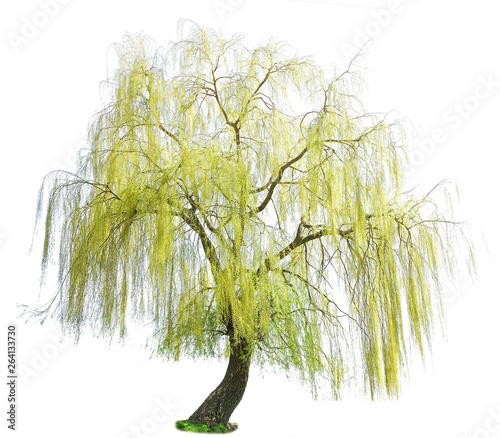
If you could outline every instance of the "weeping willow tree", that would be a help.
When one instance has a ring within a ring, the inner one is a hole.
[[[42,273],[57,254],[59,290],[42,313],[58,317],[64,329],[78,338],[85,325],[106,337],[125,337],[130,320],[148,321],[156,352],[174,361],[183,356],[229,358],[226,376],[189,419],[209,425],[222,424],[230,427],[229,418],[244,394],[251,364],[283,370],[297,377],[316,395],[325,385],[336,399],[352,380],[373,397],[399,395],[401,379],[407,375],[410,352],[415,350],[423,357],[429,349],[434,322],[441,314],[439,286],[462,256],[457,247],[462,237],[447,205],[444,217],[434,200],[437,189],[419,197],[414,191],[404,192],[404,135],[401,123],[366,112],[359,100],[361,77],[351,69],[329,78],[311,59],[292,55],[287,45],[272,40],[252,50],[239,35],[228,40],[212,30],[192,25],[187,35],[162,51],[143,35],[128,35],[116,48],[120,65],[106,82],[107,103],[89,124],[89,151],[81,156],[75,173],[56,171],[47,176],[42,186],[38,207],[39,219],[45,222]]]

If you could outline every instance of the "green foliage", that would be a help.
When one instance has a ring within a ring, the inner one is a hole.
[[[188,420],[181,420],[176,422],[176,428],[180,430],[193,432],[204,433],[227,433],[232,431],[222,424],[218,424],[217,426],[208,428],[209,427],[205,424],[197,422],[193,422]]]
[[[90,151],[82,156],[76,173],[55,172],[48,176],[41,191],[38,213],[45,211],[45,240],[42,262],[44,273],[53,254],[58,253],[60,291],[49,309],[55,309],[64,327],[78,335],[86,323],[103,336],[125,336],[128,316],[151,323],[158,353],[175,360],[182,355],[223,357],[228,350],[227,336],[248,341],[253,363],[297,372],[315,395],[322,376],[331,383],[332,396],[338,397],[342,386],[359,370],[371,395],[397,395],[412,345],[423,355],[430,340],[442,282],[457,264],[459,228],[451,220],[451,210],[442,216],[431,196],[439,192],[447,194],[441,185],[423,197],[403,191],[404,137],[401,123],[366,113],[358,99],[360,78],[350,70],[330,79],[311,59],[292,56],[286,45],[272,41],[250,50],[240,36],[228,40],[210,30],[193,26],[189,35],[162,51],[143,35],[127,36],[115,47],[121,64],[106,83],[110,102],[94,117],[89,130]]]

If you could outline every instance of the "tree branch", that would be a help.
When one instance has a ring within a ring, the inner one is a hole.
[[[169,131],[160,123],[159,122],[156,126],[168,136],[178,143],[180,147],[181,146],[182,147],[183,145],[179,138]]]
[[[177,210],[174,214],[178,215],[199,237],[206,256],[210,263],[212,273],[215,279],[217,278],[217,274],[222,271],[221,265],[216,252],[215,247],[207,234],[200,221],[196,215],[194,210],[176,206],[171,203],[168,203]]]
[[[274,191],[276,187],[280,182],[286,169],[291,166],[302,158],[308,150],[307,145],[297,156],[281,166],[275,179],[264,186],[265,187],[269,185],[269,189],[265,198],[259,206],[249,211],[249,217],[250,217],[264,210],[270,201],[273,195]],[[253,193],[256,193],[262,190],[254,190]]]
[[[301,221],[294,239],[290,244],[274,255],[267,257],[257,270],[256,272],[257,276],[270,271],[276,263],[284,258],[297,248],[309,242],[327,235],[332,235],[337,232],[340,236],[345,237],[353,232],[352,227],[346,230],[336,229],[323,225],[313,225],[305,224]],[[314,230],[319,229],[303,237],[302,229],[309,228]]]

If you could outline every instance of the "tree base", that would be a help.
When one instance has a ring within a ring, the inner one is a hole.
[[[237,429],[238,427],[236,423],[228,423],[227,425],[221,424],[223,423],[213,426],[209,426],[204,423],[196,421],[184,420],[180,420],[176,422],[176,428],[183,431],[187,431],[201,433],[228,433],[233,431]]]

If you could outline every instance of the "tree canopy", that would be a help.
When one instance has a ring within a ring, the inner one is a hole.
[[[246,339],[254,364],[295,372],[316,395],[321,381],[328,381],[334,398],[358,374],[371,396],[397,396],[412,349],[424,356],[430,341],[436,316],[440,317],[440,288],[443,280],[457,265],[461,235],[447,204],[443,213],[433,197],[443,186],[422,196],[404,189],[404,124],[365,110],[359,99],[363,79],[351,64],[343,73],[329,75],[310,58],[296,56],[287,45],[271,39],[256,48],[249,48],[241,35],[227,39],[212,30],[193,25],[187,35],[162,50],[143,34],[127,36],[115,48],[120,64],[105,84],[107,104],[89,123],[89,150],[81,155],[76,172],[53,172],[46,177],[39,196],[38,217],[44,220],[43,272],[57,255],[59,290],[45,311],[58,316],[64,328],[78,337],[86,324],[105,337],[126,336],[128,318],[151,323],[155,351],[169,359],[226,356],[231,340]]]

